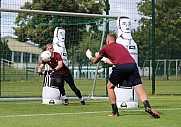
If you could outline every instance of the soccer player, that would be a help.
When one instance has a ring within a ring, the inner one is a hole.
[[[108,116],[119,116],[118,107],[117,109],[116,100],[116,96],[114,90],[114,89],[118,84],[122,84],[124,80],[126,80],[129,87],[134,86],[135,89],[137,93],[144,105],[145,109],[145,111],[155,118],[160,118],[160,115],[152,109],[149,103],[147,95],[144,90],[142,84],[141,78],[136,64],[134,60],[128,51],[123,45],[119,44],[116,43],[116,35],[112,33],[111,33],[107,35],[106,42],[106,46],[101,49],[98,54],[97,53],[95,57],[92,57],[92,54],[90,50],[89,49],[86,51],[86,55],[93,63],[97,63],[105,56],[108,58],[103,60],[105,61],[105,62],[114,66],[112,69],[112,72],[109,79],[107,86],[109,99],[112,106],[112,114]]]
[[[83,98],[82,97],[80,90],[76,87],[72,76],[68,68],[63,62],[62,58],[60,54],[56,52],[52,52],[54,51],[53,46],[51,43],[46,45],[46,50],[50,52],[52,56],[51,55],[51,60],[48,62],[44,62],[43,60],[38,69],[39,76],[40,75],[42,74],[42,68],[43,68],[45,64],[47,64],[54,70],[51,74],[51,85],[53,86],[57,86],[59,89],[61,93],[62,90],[60,89],[62,89],[64,84],[64,80],[66,81],[72,90],[80,100],[81,104],[84,105],[85,105],[85,102]]]

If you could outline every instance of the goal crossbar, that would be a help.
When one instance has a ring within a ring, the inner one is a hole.
[[[66,12],[50,11],[36,10],[20,9],[14,9],[0,8],[0,11],[3,12],[10,12],[25,13],[33,13],[40,14],[53,15],[68,16],[84,17],[100,18],[106,18],[117,19],[117,16],[104,15],[96,14],[79,13]]]

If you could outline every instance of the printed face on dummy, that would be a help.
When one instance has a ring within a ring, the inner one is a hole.
[[[58,33],[58,37],[60,42],[65,42],[65,30],[63,29],[59,29]]]
[[[120,19],[119,24],[120,25],[119,29],[121,29],[123,33],[130,33],[131,31],[131,24],[130,19],[125,19],[127,18],[123,19]]]
[[[53,44],[58,45],[60,47],[65,47],[65,43],[64,45],[65,41],[65,30],[64,29],[60,27],[56,27],[54,31],[54,33]]]
[[[122,41],[120,39],[126,40],[131,39],[132,39],[131,32],[131,20],[129,18],[125,17],[118,17],[117,21],[118,35],[119,41]]]

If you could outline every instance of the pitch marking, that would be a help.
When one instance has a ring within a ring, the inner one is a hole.
[[[65,115],[70,115],[85,114],[96,114],[109,112],[111,111],[96,111],[94,112],[82,112],[68,113],[59,113],[45,114],[32,114],[18,115],[14,115],[0,116],[0,118],[7,118],[22,117],[26,117],[41,116],[50,116]],[[156,109],[154,110],[161,111],[176,111],[181,110],[181,108],[168,108],[166,109]],[[132,112],[140,111],[144,111],[140,109],[141,110],[121,110],[124,112],[130,111],[129,112],[131,111]]]

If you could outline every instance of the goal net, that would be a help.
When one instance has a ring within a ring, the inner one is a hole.
[[[116,21],[115,21],[117,17],[111,16],[93,14],[75,13],[64,13],[52,11],[39,11],[33,10],[15,9],[17,10],[9,9],[2,9],[1,7],[1,12],[8,16],[9,20],[16,19],[14,24],[9,24],[3,28],[10,27],[14,32],[11,33],[11,36],[2,37],[3,49],[4,54],[2,54],[1,59],[0,71],[1,73],[0,97],[3,98],[9,97],[8,98],[16,97],[18,98],[33,97],[41,97],[42,93],[43,82],[43,78],[38,76],[37,69],[40,63],[40,54],[44,49],[44,45],[53,41],[54,28],[58,27],[62,27],[65,31],[65,46],[67,51],[68,66],[75,80],[75,83],[82,93],[83,97],[91,97],[95,96],[99,97],[103,97],[107,96],[106,87],[106,82],[108,67],[107,65],[101,62],[98,64],[92,64],[88,58],[86,57],[85,53],[88,48],[92,50],[93,56],[105,43],[105,37],[108,32],[116,32]],[[66,93],[68,97],[77,97],[74,93],[66,83],[65,85]]]

